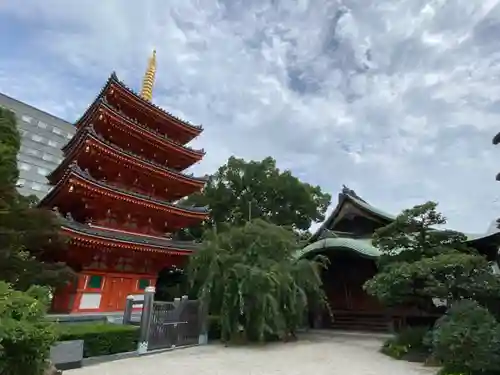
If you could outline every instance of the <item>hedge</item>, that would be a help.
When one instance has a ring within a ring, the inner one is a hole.
[[[74,323],[72,324],[59,324],[58,328],[59,336],[59,341],[80,340],[84,340],[84,358],[120,353],[133,351],[137,349],[139,332],[139,327],[128,325],[124,325],[101,323]]]
[[[220,317],[218,316],[210,315],[208,318],[208,339],[211,340],[220,340],[221,336],[221,332]]]

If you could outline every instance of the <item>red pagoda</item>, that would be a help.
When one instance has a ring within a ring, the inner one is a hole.
[[[127,295],[142,296],[143,290],[150,285],[155,285],[159,271],[166,268],[182,266],[189,254],[196,250],[196,244],[172,240],[171,233],[204,220],[209,212],[204,208],[187,207],[173,202],[202,189],[206,180],[181,172],[203,158],[204,151],[191,149],[186,144],[202,132],[202,128],[182,121],[151,103],[156,66],[156,57],[153,51],[144,80],[140,96],[120,82],[114,72],[97,97],[76,124],[77,133],[63,148],[65,159],[47,178],[54,187],[41,202],[41,206],[53,209],[61,216],[61,231],[69,240],[69,249],[57,260],[64,261],[78,273],[77,283],[57,291],[53,299],[52,311],[57,313],[112,312],[123,310]]]

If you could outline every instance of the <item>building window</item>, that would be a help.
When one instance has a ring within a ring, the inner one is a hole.
[[[141,290],[145,290],[150,284],[150,280],[148,279],[140,279],[138,282],[138,289]]]
[[[41,191],[43,190],[43,186],[42,185],[35,182],[33,182],[31,188],[36,191]]]
[[[38,174],[45,176],[47,176],[47,175],[49,171],[47,169],[40,167],[38,167],[37,170]]]
[[[91,275],[88,280],[88,284],[87,287],[91,289],[101,289],[103,277],[98,275]]]
[[[58,143],[52,140],[49,140],[48,142],[49,146],[54,147],[58,147]]]
[[[41,121],[38,121],[38,124],[37,124],[39,128],[44,129],[48,128],[47,127],[47,124]]]
[[[20,163],[19,165],[19,169],[25,171],[29,171],[31,169],[31,165],[24,163]]]
[[[17,183],[17,187],[24,187],[25,183],[26,183],[25,179],[18,179]]]
[[[31,123],[33,119],[33,118],[27,115],[22,115],[21,117],[22,121],[29,123]]]
[[[33,141],[37,142],[41,142],[43,141],[43,137],[40,136],[35,134],[31,134],[33,135],[31,137]]]
[[[42,157],[43,160],[48,161],[53,161],[54,158],[51,155],[47,154],[44,153]]]
[[[62,133],[60,129],[56,127],[53,127],[52,132],[56,134],[61,135]]]

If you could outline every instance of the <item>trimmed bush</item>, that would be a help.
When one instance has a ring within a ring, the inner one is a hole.
[[[385,341],[383,346],[381,352],[396,359],[403,359],[411,361],[419,361],[423,362],[431,353],[431,346],[427,343],[425,339],[429,333],[430,328],[426,326],[420,326],[418,327],[409,327],[402,330],[393,337]]]
[[[220,340],[221,336],[221,330],[220,317],[211,315],[209,316],[208,317],[208,339],[211,340]]]
[[[85,323],[79,324],[76,323],[72,324],[61,324],[58,326],[59,336],[59,341],[80,340],[84,340],[84,358],[120,353],[133,351],[137,349],[139,334],[139,328],[135,326],[100,323]]]
[[[27,292],[21,292],[12,289],[9,284],[0,281],[0,375],[43,375],[49,363],[50,349],[57,338],[55,326],[45,320],[48,290],[44,288],[36,286],[31,287]]]
[[[471,300],[464,300],[454,304],[446,314],[437,321],[432,336],[433,352],[437,359],[441,361],[444,367],[443,373],[484,374],[500,371],[500,327],[493,315],[485,308],[481,306],[476,302]]]

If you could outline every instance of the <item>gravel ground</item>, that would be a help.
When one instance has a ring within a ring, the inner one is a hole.
[[[299,375],[418,375],[435,374],[438,370],[424,367],[418,364],[394,360],[379,353],[380,339],[358,335],[309,334],[297,342],[284,344],[277,343],[259,347],[225,347],[221,345],[211,345],[182,349],[151,355],[105,363],[64,372],[69,375],[168,375],[172,374],[191,375],[230,375],[241,374],[272,375],[276,374]]]

